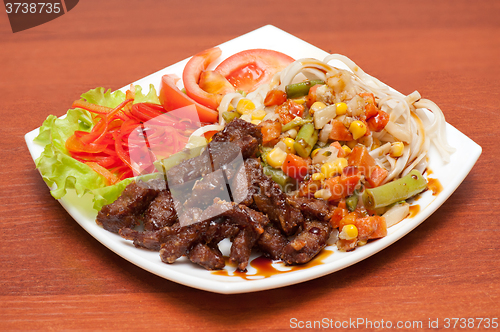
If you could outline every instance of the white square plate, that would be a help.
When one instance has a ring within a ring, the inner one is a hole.
[[[463,181],[481,154],[481,147],[447,123],[447,139],[456,149],[449,163],[444,164],[432,146],[429,155],[429,167],[432,171],[431,177],[438,179],[443,188],[439,194],[434,196],[431,191],[425,192],[417,202],[421,210],[414,216],[406,219],[389,229],[386,237],[374,241],[351,252],[339,252],[335,247],[326,247],[327,255],[323,255],[311,264],[298,268],[289,268],[275,264],[276,268],[284,271],[265,276],[259,273],[250,265],[246,275],[233,275],[234,267],[228,267],[220,273],[209,272],[183,258],[171,265],[161,262],[158,252],[135,248],[132,243],[113,233],[106,231],[95,223],[96,212],[91,207],[91,197],[86,196],[79,198],[72,191],[59,200],[61,204],[76,221],[89,233],[105,246],[130,262],[150,272],[169,280],[192,287],[213,292],[226,294],[252,292],[276,288],[299,283],[326,275],[344,268],[360,261],[380,251],[398,240],[415,228],[441,206]],[[220,61],[235,53],[245,49],[260,48],[277,50],[297,59],[307,57],[322,59],[328,54],[324,51],[293,36],[273,26],[268,25],[220,45],[223,52]],[[182,71],[189,58],[134,82],[145,88],[150,84],[154,85],[158,91],[162,75],[167,74],[175,74],[182,78]],[[44,149],[32,141],[38,134],[39,128],[25,134],[26,143],[34,160]],[[257,258],[255,253],[251,259]],[[120,90],[126,90],[128,85]]]

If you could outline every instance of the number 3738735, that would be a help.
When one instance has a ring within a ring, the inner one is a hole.
[[[40,14],[44,13],[49,14],[53,14],[51,13],[57,14],[62,11],[61,4],[60,2],[53,3],[47,2],[48,3],[42,2],[37,3],[33,2],[16,2],[10,3],[5,3],[7,15],[12,13],[16,14],[20,13],[25,14]]]

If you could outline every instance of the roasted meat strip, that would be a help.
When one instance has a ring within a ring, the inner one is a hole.
[[[211,243],[207,244],[203,243],[198,243],[192,247],[187,256],[192,262],[197,264],[203,267],[208,270],[217,270],[222,269],[225,265],[225,261],[223,256],[216,244]]]
[[[124,238],[133,241],[134,246],[151,250],[158,251],[161,249],[161,244],[165,242],[167,237],[178,233],[181,227],[178,223],[171,227],[164,227],[160,229],[152,231],[151,230],[139,231],[134,229],[128,228],[124,228],[120,229],[119,234]]]
[[[299,209],[304,215],[313,219],[324,221],[329,221],[332,213],[332,209],[328,203],[323,200],[315,199],[304,197],[288,197],[288,202],[293,206]]]
[[[259,128],[255,125],[239,119],[236,119],[227,124],[223,130],[214,134],[210,143],[200,156],[185,160],[169,170],[167,173],[168,182],[172,186],[180,185],[187,182],[195,180],[221,168],[223,166],[233,161],[241,154],[242,158],[246,159],[255,155],[259,146],[262,142],[262,135]]]
[[[102,207],[97,216],[96,223],[100,225],[105,229],[111,232],[117,233],[122,228],[132,228],[139,225],[142,215],[149,206],[152,200],[159,194],[160,190],[156,187],[154,187],[145,182],[140,181],[130,183],[124,190],[117,200],[110,204]]]
[[[299,209],[288,202],[286,194],[281,190],[280,186],[263,173],[262,167],[258,159],[250,158],[245,161],[244,166],[240,170],[233,178],[233,197],[238,197],[242,204],[254,207],[259,211],[267,215],[271,221],[277,224],[286,235],[292,235],[303,221],[303,216]],[[242,173],[246,173],[246,181]]]
[[[283,235],[281,231],[271,224],[268,224],[259,238],[257,242],[258,248],[262,251],[265,256],[275,260],[281,259],[282,252],[284,247],[288,244],[288,239]]]
[[[177,220],[177,215],[174,202],[171,195],[170,191],[166,190],[162,190],[157,196],[151,203],[147,209],[144,216],[144,229],[148,231],[158,230],[164,227],[168,226],[172,226]]]
[[[195,222],[181,228],[178,233],[166,237],[161,245],[160,256],[163,262],[172,263],[180,257],[189,254],[190,251],[197,243],[214,244],[227,237],[233,238],[230,260],[238,265],[238,269],[245,270],[250,256],[251,250],[259,236],[263,233],[265,225],[270,221],[265,215],[246,206],[219,200],[215,200],[217,201],[198,215],[190,218]],[[220,220],[222,217],[225,222],[220,223],[222,230],[213,229],[218,224],[212,222],[215,220]],[[235,228],[228,227],[228,223],[235,226],[238,231],[235,235]]]
[[[283,249],[282,260],[288,265],[303,264],[308,262],[320,252],[326,245],[332,230],[330,223],[317,221],[306,221],[303,226],[303,228]]]

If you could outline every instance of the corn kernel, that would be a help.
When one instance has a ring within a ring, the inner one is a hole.
[[[347,108],[348,110],[347,104],[343,102],[340,102],[335,104],[336,106],[336,114],[339,115],[345,115],[347,112]]]
[[[313,173],[311,177],[312,179],[312,180],[316,181],[320,181],[325,179],[325,177],[323,173]]]
[[[356,140],[350,140],[352,141],[347,141],[346,144],[349,148],[353,149],[358,143]]]
[[[342,172],[344,168],[348,166],[348,160],[344,158],[338,158],[332,162],[337,169],[338,173],[340,173]]]
[[[318,111],[325,108],[327,106],[322,102],[314,102],[311,106],[309,112],[310,114],[314,114],[314,112]]]
[[[363,246],[367,244],[367,241],[365,240],[361,240],[363,241],[358,241],[357,244],[357,246]]]
[[[293,99],[294,102],[298,104],[303,104],[307,101],[306,100],[303,96],[302,98]]]
[[[286,151],[284,151],[291,154],[295,154],[295,151],[294,146],[295,140],[291,138],[284,138],[283,141],[286,146]]]
[[[317,154],[320,150],[320,148],[318,148],[314,150],[311,152],[311,156],[313,159],[316,154],[317,156]]]
[[[230,102],[227,109],[227,111],[231,111],[234,110],[234,107]]]
[[[325,162],[321,167],[321,173],[326,177],[324,178],[329,178],[336,174],[337,174],[341,173],[344,168],[347,167],[348,163],[347,159],[343,158],[338,158],[333,161],[329,162]]]
[[[321,173],[326,177],[324,178],[328,178],[334,175],[336,172],[332,164],[333,163],[327,162],[321,166]]]
[[[340,234],[339,233],[339,238],[346,240],[350,240],[355,239],[358,235],[358,230],[356,226],[351,224],[347,224],[349,225],[344,225]]]
[[[287,154],[287,153],[279,148],[275,148],[269,152],[266,157],[266,160],[269,165],[275,168],[280,168],[283,164],[286,158]]]
[[[252,120],[261,120],[265,117],[267,113],[262,109],[259,109],[252,112]]]
[[[255,119],[250,121],[252,122],[251,123],[255,125],[259,125],[261,122],[261,120]]]
[[[349,130],[353,136],[353,137],[355,140],[360,138],[366,134],[367,129],[366,125],[362,121],[356,120],[350,123]]]
[[[391,144],[390,155],[390,156],[394,158],[402,156],[404,148],[404,144],[401,142],[395,142]]]
[[[255,105],[251,100],[247,99],[240,99],[238,103],[236,108],[237,112],[241,114],[241,115],[246,114],[248,114],[255,110]]]
[[[314,193],[314,197],[318,199],[322,199],[327,200],[331,197],[331,192],[329,190],[325,189],[320,189]]]
[[[352,152],[352,150],[349,146],[345,145],[343,145],[342,148],[345,152],[347,156],[348,155]]]

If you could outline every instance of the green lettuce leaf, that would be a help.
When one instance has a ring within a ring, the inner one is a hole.
[[[142,87],[138,85],[136,86],[135,87],[135,95],[134,104],[137,103],[142,103],[147,102],[151,103],[160,104],[160,101],[156,91],[153,84],[150,84],[150,89],[148,93],[149,94],[144,95],[142,92]]]
[[[64,117],[58,118],[53,115],[49,115],[40,128],[40,133],[33,141],[45,147],[43,153],[36,159],[35,163],[47,185],[52,188],[51,193],[54,198],[59,199],[63,197],[69,189],[74,189],[79,197],[87,193],[94,194],[94,209],[100,210],[102,206],[113,202],[121,193],[126,186],[137,178],[126,179],[114,185],[107,186],[103,177],[88,166],[72,158],[65,147],[66,140],[73,135],[76,130],[90,132],[93,126],[91,114],[84,109],[69,109]],[[125,100],[125,93],[119,91],[111,92],[100,87],[82,94],[81,97],[91,103],[108,107],[115,107]],[[136,102],[143,102],[160,103],[153,85],[151,85],[148,94],[143,94],[141,86],[135,86]],[[158,176],[152,174],[148,176]]]
[[[112,92],[109,88],[106,92],[104,87],[100,87],[91,90],[81,95],[81,98],[86,100],[87,102],[98,105],[114,108],[124,101],[126,96],[125,93],[119,90]]]

